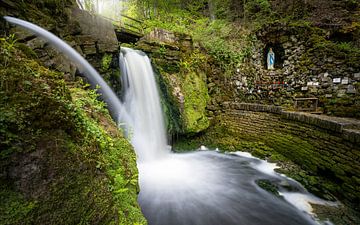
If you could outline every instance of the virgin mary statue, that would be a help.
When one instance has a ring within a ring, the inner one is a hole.
[[[270,48],[268,53],[267,56],[267,69],[269,70],[273,70],[274,68],[275,58],[275,54],[272,49],[273,48]]]

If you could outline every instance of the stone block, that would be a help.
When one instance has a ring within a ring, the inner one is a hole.
[[[344,129],[343,131],[343,135],[344,139],[345,139],[351,142],[356,143],[360,143],[360,131],[358,130],[348,129]]]
[[[328,77],[322,77],[321,80],[323,82],[332,82],[332,79]]]
[[[356,94],[357,92],[354,86],[353,85],[349,85],[348,84],[346,93],[351,94]]]
[[[358,81],[360,81],[360,71],[359,73],[355,73],[354,75],[354,79]]]
[[[78,45],[95,45],[96,41],[96,38],[91,35],[77,35],[76,37],[76,41]]]
[[[334,78],[333,81],[334,84],[338,84],[341,83],[341,78]]]
[[[337,96],[337,97],[341,97],[345,96],[346,92],[346,90],[344,89],[342,89],[338,91]]]
[[[89,44],[96,41],[101,49],[98,50],[101,52],[114,52],[118,51],[118,42],[113,24],[109,21],[99,16],[93,15],[85,11],[75,8],[72,13],[72,19],[79,24],[81,35],[78,36],[80,39],[78,44],[83,45]],[[90,52],[93,53],[93,51]]]
[[[341,82],[341,84],[347,85],[348,83],[349,85],[349,78],[348,77],[344,77]]]
[[[82,48],[82,52],[86,55],[92,55],[97,53],[96,47],[95,44],[91,44],[89,45],[83,45]]]
[[[44,40],[40,38],[36,38],[32,39],[27,42],[26,43],[27,46],[32,49],[39,49],[44,48],[47,42],[47,41]]]

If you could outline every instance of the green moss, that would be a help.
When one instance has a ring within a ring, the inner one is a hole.
[[[333,98],[329,99],[327,98],[323,98],[322,101],[324,105],[323,108],[325,113],[329,115],[331,115],[343,117],[351,117],[360,118],[360,104],[357,102],[360,102],[360,96],[356,95],[352,95],[348,94],[350,95],[345,95],[341,97]],[[360,87],[359,82],[354,85],[357,90]]]
[[[278,197],[280,197],[280,195],[277,187],[268,180],[257,180],[255,181],[258,186],[267,191]]]
[[[183,123],[181,114],[180,110],[181,106],[180,105],[175,98],[171,93],[173,91],[171,86],[169,83],[169,78],[170,74],[168,74],[164,71],[161,71],[157,70],[155,71],[156,75],[157,82],[159,85],[161,96],[161,100],[162,108],[164,112],[165,116],[165,121],[167,129],[167,133],[170,135],[174,135],[178,133],[182,133],[183,131]]]
[[[24,224],[29,222],[23,219],[29,216],[36,204],[36,202],[27,201],[21,194],[13,190],[9,187],[1,184],[0,189],[0,207],[1,211],[0,218],[1,224],[6,225],[23,223]]]
[[[104,54],[104,56],[102,58],[101,65],[103,70],[105,70],[105,71],[109,69],[112,61],[112,55],[108,54]]]
[[[96,91],[88,90],[88,85],[84,85],[80,82],[66,83],[63,78],[63,74],[55,72],[43,67],[36,61],[28,59],[16,46],[6,56],[2,54],[0,58],[7,57],[7,61],[1,59],[0,72],[0,165],[1,171],[9,171],[17,175],[0,174],[0,184],[2,188],[0,194],[1,202],[0,224],[44,224],[50,222],[56,224],[147,224],[137,203],[138,179],[135,154],[130,144],[122,135],[108,113],[103,102],[99,101]],[[26,168],[37,168],[31,169],[28,173]]]
[[[252,153],[254,156],[274,162],[278,163],[282,168],[277,170],[299,181],[312,192],[327,199],[334,199],[334,195],[356,202],[358,192],[354,185],[358,181],[348,179],[354,173],[347,158],[339,158],[335,152],[348,151],[352,148],[341,143],[341,139],[318,129],[293,122],[281,120],[274,116],[267,116],[263,113],[249,113],[238,117],[228,116],[215,119],[216,124],[207,129],[205,132],[195,137],[190,140],[183,137],[174,146],[175,151],[180,151],[197,149],[200,145],[204,145],[214,148],[218,147],[222,151],[244,151]],[[345,189],[349,191],[344,192]]]
[[[197,133],[207,128],[210,124],[208,119],[205,114],[206,110],[207,103],[209,99],[206,82],[203,74],[198,74],[194,72],[191,72],[187,74],[186,73],[184,82],[182,85],[182,89],[185,97],[184,104],[185,128],[185,132],[190,133]]]

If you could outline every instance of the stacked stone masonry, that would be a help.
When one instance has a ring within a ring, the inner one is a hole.
[[[336,196],[343,198],[355,205],[359,203],[360,197],[360,177],[358,172],[360,168],[360,158],[359,133],[353,132],[349,129],[345,129],[343,124],[325,120],[307,115],[280,111],[275,107],[271,106],[267,107],[258,105],[234,104],[227,112],[221,116],[221,120],[226,129],[240,140],[254,142],[260,142],[272,148],[277,152],[299,165],[305,170],[315,175],[318,175],[332,182],[331,192]],[[348,137],[352,135],[356,136],[354,140]]]

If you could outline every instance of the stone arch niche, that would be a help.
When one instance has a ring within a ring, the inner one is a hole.
[[[275,69],[279,69],[283,68],[283,64],[285,59],[285,50],[281,43],[271,43],[271,42],[266,44],[264,49],[263,50],[263,65],[266,70],[267,68],[267,55],[270,49],[271,48],[272,48],[274,53],[275,53],[275,62],[274,67]]]

